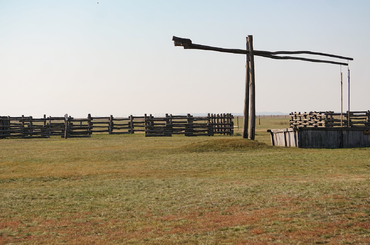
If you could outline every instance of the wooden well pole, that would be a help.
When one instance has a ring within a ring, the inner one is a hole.
[[[249,71],[248,54],[246,56],[246,68],[245,87],[245,94],[244,107],[244,111],[243,116],[244,114],[243,125],[243,138],[247,139],[248,137],[248,131],[249,113],[249,80],[250,82],[249,75],[250,75]],[[248,36],[246,39],[246,49],[248,49]]]
[[[255,101],[255,79],[254,58],[253,41],[253,37],[254,36],[250,35],[247,38],[247,48],[248,52],[247,57],[248,64],[247,62],[248,69],[249,89],[249,98],[250,102],[249,104],[250,108],[249,127],[249,139],[254,140],[255,138],[255,128],[256,116],[255,118],[256,113],[255,108],[256,110]]]
[[[319,52],[305,51],[275,51],[275,52],[256,50],[253,49],[253,36],[249,35],[247,38],[247,50],[222,48],[196,44],[192,43],[191,39],[173,36],[174,46],[182,46],[186,49],[194,49],[205,50],[237,54],[247,54],[246,77],[245,99],[244,106],[244,117],[243,138],[255,139],[255,125],[256,121],[255,104],[255,80],[254,57],[255,55],[273,59],[294,60],[298,60],[312,62],[324,63],[348,66],[348,63],[326,60],[289,56],[282,56],[280,55],[305,54],[323,56],[341,59],[353,60],[353,58]]]

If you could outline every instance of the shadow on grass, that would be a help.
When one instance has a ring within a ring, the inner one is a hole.
[[[180,147],[181,150],[185,152],[215,152],[236,151],[243,151],[263,149],[273,148],[266,144],[261,142],[244,139],[231,139],[214,139],[198,142],[191,143]]]

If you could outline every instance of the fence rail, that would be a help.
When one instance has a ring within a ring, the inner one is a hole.
[[[350,111],[342,114],[340,113],[334,113],[333,111],[319,112],[299,113],[295,112],[290,114],[291,119],[290,120],[290,128],[313,127],[329,128],[338,127],[357,127],[370,128],[370,110],[367,111]]]
[[[195,136],[206,135],[211,136],[218,134],[233,135],[233,116],[230,114],[209,114],[205,117],[195,117],[191,115],[168,115],[167,113],[165,117],[155,117],[151,115],[122,117],[93,117],[89,114],[87,118],[76,118],[66,115],[63,117],[52,117],[34,118],[31,116],[26,117],[24,116],[20,117],[0,116],[0,138],[48,138],[52,136],[60,136],[65,138],[78,137],[89,137],[94,133],[123,134],[132,134],[136,132],[145,132],[145,137],[162,136],[171,136],[174,134],[183,134],[186,136]]]

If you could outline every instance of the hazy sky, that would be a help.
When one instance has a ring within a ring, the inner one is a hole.
[[[309,50],[353,57],[354,61],[350,62],[351,76],[351,110],[370,110],[370,104],[370,26],[370,1],[366,0],[306,0],[255,1],[195,0],[180,1],[148,0],[123,1],[105,0],[64,0],[58,1],[42,0],[1,0],[0,5],[0,78],[1,98],[0,115],[19,116],[23,114],[38,117],[44,115],[61,116],[67,113],[76,117],[85,117],[89,112],[94,116],[124,116],[132,114],[191,113],[243,113],[245,78],[245,55],[224,54],[210,51],[188,50],[173,45],[172,36],[190,38],[195,43],[220,47],[245,49],[245,36],[254,35],[254,49],[271,51],[284,50]],[[296,61],[274,60],[261,57],[255,57],[257,112],[280,112],[324,110],[340,111],[340,66]],[[347,110],[347,68],[342,66],[345,88],[344,109]]]

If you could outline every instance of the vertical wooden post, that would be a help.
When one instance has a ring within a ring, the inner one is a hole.
[[[233,135],[234,133],[234,127],[233,116],[234,115],[230,114],[230,121],[232,130],[231,128],[231,134],[229,135]]]
[[[168,113],[166,113],[165,118],[166,116],[165,127],[164,132],[164,136],[172,136],[172,130],[173,132],[172,125],[172,114],[168,115]]]
[[[213,136],[213,131],[211,115],[212,114],[208,113],[207,118],[207,122],[208,136]]]
[[[51,125],[52,127],[51,122],[51,116],[47,117],[49,118],[48,123],[48,132],[49,138],[51,135],[52,129]]]
[[[247,39],[247,49],[249,52],[248,56],[247,54],[248,60],[248,69],[249,73],[248,77],[249,79],[249,83],[250,105],[249,103],[250,108],[249,127],[249,139],[254,140],[255,138],[255,121],[256,123],[255,114],[255,76],[254,61],[253,40],[253,36],[249,35]]]
[[[250,76],[249,70],[248,59],[249,61],[249,56],[247,53],[246,58],[246,68],[245,87],[245,92],[244,109],[243,116],[244,114],[243,123],[243,133],[242,131],[243,136],[242,137],[246,139],[247,137],[248,139],[248,131],[249,113],[249,74]],[[246,48],[248,51],[248,36],[246,39]]]
[[[88,134],[90,137],[92,133],[92,129],[93,127],[91,114],[88,114],[88,123],[87,121],[88,125]]]
[[[68,135],[68,122],[69,124],[68,119],[68,114],[65,114],[65,120],[64,118],[65,123],[64,138],[65,139],[67,139]]]
[[[227,118],[227,114],[224,113],[223,115],[224,115],[223,119],[223,123],[222,128],[223,126],[223,131],[224,133],[222,134],[226,135],[227,131],[226,126],[227,128],[228,119]]]
[[[350,70],[348,65],[348,122],[347,127],[351,127],[350,112]]]
[[[6,136],[9,136],[10,138],[11,132],[11,120],[10,116],[8,116],[6,122],[7,129]],[[4,121],[3,124],[4,126]]]
[[[187,116],[187,124],[185,134],[185,136],[193,136],[193,120],[191,114],[188,113]]]
[[[46,129],[47,123],[46,122],[46,118],[47,120],[46,114],[44,114],[43,119],[44,119],[43,122],[43,127],[41,131],[41,137],[47,137],[46,132],[47,132]]]
[[[33,117],[31,116],[29,116],[28,132],[28,133],[31,138],[33,137]]]
[[[7,118],[8,119],[7,122],[8,131],[7,132],[8,134],[6,135],[10,137],[11,133],[11,119],[9,115]],[[22,136],[23,134],[23,128],[22,130]]]
[[[341,75],[340,73],[341,77],[341,114],[340,118],[341,122],[341,127],[343,127],[343,82],[342,69],[341,71]]]
[[[133,117],[131,114],[129,118],[130,118],[130,133],[133,134],[134,134],[134,128],[133,121]]]
[[[20,137],[24,138],[25,136],[25,118],[23,114],[22,117],[22,136]]]
[[[145,137],[147,137],[148,124],[147,115],[148,114],[144,114],[144,127]]]
[[[113,119],[113,115],[110,115],[109,122],[109,134],[112,134],[113,130],[113,125],[114,127],[113,123],[114,125]]]

